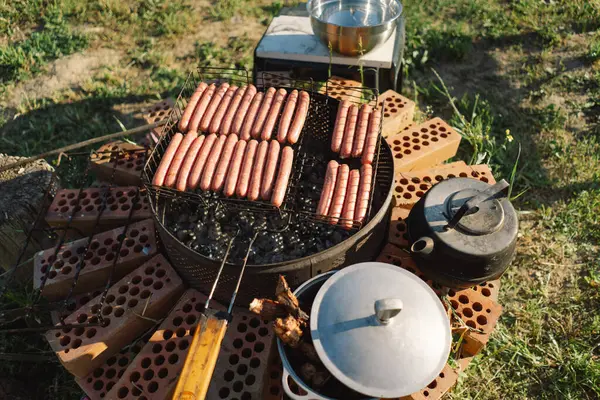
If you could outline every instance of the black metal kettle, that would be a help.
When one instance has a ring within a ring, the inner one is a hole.
[[[407,220],[409,241],[411,245],[411,251],[418,267],[432,280],[447,287],[458,289],[469,287],[498,278],[508,267],[514,255],[518,230],[518,221],[516,211],[507,197],[508,184],[504,179],[493,185],[469,178],[452,178],[443,181],[432,187],[413,207]]]

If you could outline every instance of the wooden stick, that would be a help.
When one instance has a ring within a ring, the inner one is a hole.
[[[105,135],[62,147],[58,149],[53,150],[31,157],[19,161],[11,164],[0,167],[0,173],[15,168],[19,167],[40,159],[81,148],[93,144],[118,138],[124,136],[140,133],[166,124],[167,120],[166,119],[154,123],[141,126],[135,128],[120,132]]]

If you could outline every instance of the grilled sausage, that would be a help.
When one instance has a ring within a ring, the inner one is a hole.
[[[261,133],[262,140],[270,140],[276,122],[279,116],[280,111],[287,94],[286,89],[279,89],[276,94],[271,105],[268,115]]]
[[[238,89],[233,97],[225,114],[221,123],[220,129],[219,133],[223,135],[228,135],[233,127],[234,119],[242,101],[243,97],[248,89],[247,85]]]
[[[276,88],[271,87],[265,92],[262,103],[252,127],[251,134],[253,138],[257,139],[260,137],[263,127],[265,124],[267,117],[275,96]]]
[[[218,192],[222,190],[225,182],[225,180],[233,154],[235,146],[238,141],[237,135],[228,135],[225,144],[221,153],[219,161],[214,175],[212,180],[211,187],[213,191]]]
[[[374,157],[377,145],[379,138],[379,132],[381,120],[381,112],[379,109],[375,109],[370,117],[368,132],[366,141],[362,157],[362,164],[372,164]]]
[[[213,97],[216,90],[216,85],[211,83],[204,92],[194,111],[192,118],[188,126],[188,131],[197,131],[207,109]]]
[[[365,104],[360,109],[356,133],[354,137],[354,141],[352,151],[352,157],[361,157],[364,147],[367,134],[367,130],[370,116],[372,109],[369,105]]]
[[[202,175],[200,186],[201,190],[205,191],[210,190],[212,181],[215,174],[216,168],[218,163],[227,138],[226,136],[219,136],[216,141],[206,161]]]
[[[198,135],[195,131],[189,131],[184,137],[171,163],[166,177],[164,182],[164,186],[170,187],[174,187],[181,166],[189,148]]]
[[[355,133],[356,125],[358,117],[358,107],[354,105],[351,105],[348,114],[348,119],[346,125],[340,153],[340,158],[346,158],[350,157],[352,152]]]
[[[172,138],[165,152],[157,169],[153,178],[152,184],[158,186],[162,186],[163,184],[172,161],[183,139],[183,135],[180,133],[176,133]]]
[[[277,175],[271,199],[271,203],[277,207],[281,206],[283,202],[287,189],[291,173],[294,153],[292,148],[289,146],[285,146],[282,152]],[[279,143],[274,141],[273,141],[273,143]]]
[[[201,98],[203,93],[208,86],[205,82],[201,82],[196,89],[189,100],[184,112],[179,122],[178,127],[181,132],[186,132],[187,129],[195,109],[198,103]]]
[[[287,135],[287,140],[290,144],[294,144],[297,142],[305,122],[310,102],[310,98],[309,94],[305,91],[300,91],[300,97],[295,113],[293,121]]]
[[[373,170],[371,164],[363,164],[360,170],[360,183],[355,210],[354,219],[355,220],[362,223],[366,215],[370,198],[371,191],[372,175]]]
[[[276,172],[278,160],[279,160],[280,146],[279,142],[274,140],[270,142],[267,158],[265,164],[262,176],[261,191],[260,191],[262,200],[269,201],[271,198]]]
[[[180,191],[185,191],[187,186],[188,180],[189,175],[192,169],[193,165],[205,139],[205,135],[200,135],[194,140],[187,153],[177,176],[176,189]]]
[[[238,181],[245,152],[248,142],[242,140],[238,140],[236,144],[234,151],[227,174],[224,191],[225,196],[230,197],[234,195],[236,190],[236,185]]]
[[[322,190],[320,200],[317,209],[317,215],[321,215],[325,216],[329,214],[328,213],[332,199],[335,187],[337,174],[339,165],[335,160],[331,160],[328,164],[325,177],[324,184]]]
[[[253,98],[249,109],[245,117],[241,131],[240,138],[247,141],[251,139],[251,134],[262,100],[264,96],[264,92],[258,92]]]
[[[258,142],[255,140],[250,140],[247,145],[239,177],[236,186],[237,186],[236,191],[237,196],[244,199],[247,195],[252,171],[254,165],[254,161],[258,145]]]
[[[347,189],[349,174],[349,168],[347,164],[342,164],[338,169],[338,171],[336,179],[336,183],[329,211],[330,222],[333,224],[337,224],[342,211],[345,199]]]
[[[298,97],[298,90],[293,90],[287,98],[286,104],[283,111],[279,124],[277,139],[282,145],[286,142],[288,133],[293,115],[296,108]]]
[[[340,152],[344,135],[345,127],[349,109],[351,104],[348,100],[344,100],[339,104],[331,144],[331,150],[336,153]]]
[[[217,136],[213,134],[206,136],[203,144],[201,149],[198,153],[191,171],[188,178],[188,183],[187,187],[191,190],[196,189],[200,183],[204,167],[214,145],[217,140]]]
[[[239,135],[241,138],[241,132],[243,123],[251,103],[257,92],[257,88],[253,85],[249,85],[245,92],[239,107],[236,113],[230,133],[234,133]]]
[[[352,228],[356,205],[358,192],[359,191],[360,173],[358,169],[350,170],[344,203],[341,216],[342,216],[342,226],[346,229]]]
[[[256,153],[251,177],[247,196],[249,200],[254,201],[258,199],[260,195],[261,184],[263,173],[264,168],[267,156],[267,151],[269,147],[269,143],[266,141],[262,141],[258,146]]]
[[[205,112],[200,125],[200,130],[206,133],[209,129],[214,116],[222,101],[224,96],[227,91],[229,87],[229,83],[222,83],[215,92]]]
[[[237,86],[233,85],[228,88],[221,101],[214,115],[210,124],[209,131],[211,133],[218,134],[224,118],[226,113],[233,98],[238,88]]]

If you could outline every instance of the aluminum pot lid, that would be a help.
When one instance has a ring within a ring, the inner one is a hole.
[[[450,323],[440,299],[428,285],[415,275],[394,265],[376,262],[365,262],[344,268],[326,281],[317,294],[311,308],[310,327],[314,346],[325,367],[341,382],[350,388],[367,396],[389,398],[401,397],[416,392],[431,383],[445,366],[450,351],[451,339]]]

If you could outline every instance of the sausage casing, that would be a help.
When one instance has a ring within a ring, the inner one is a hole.
[[[234,195],[236,191],[236,187],[239,177],[245,152],[248,142],[240,140],[236,143],[234,151],[227,174],[225,184],[224,193],[228,198]]]
[[[379,132],[381,120],[381,112],[379,109],[375,109],[370,117],[368,132],[366,141],[362,157],[362,164],[372,164],[374,157],[377,145],[379,138]]]
[[[342,100],[338,107],[338,110],[331,143],[331,150],[336,153],[340,152],[344,135],[345,127],[347,119],[349,108],[351,104],[348,100]]]
[[[216,169],[219,160],[224,146],[227,139],[227,136],[219,136],[216,141],[206,161],[202,175],[200,186],[201,190],[206,191],[210,189],[211,185]]]
[[[183,135],[180,133],[176,133],[172,138],[168,146],[154,175],[152,183],[157,186],[162,186],[163,184],[172,161],[183,139]]]
[[[261,133],[267,119],[268,114],[274,99],[276,91],[276,88],[270,87],[265,93],[259,110],[251,130],[251,134],[253,138],[258,139],[261,135]]]
[[[254,85],[250,84],[246,90],[239,106],[236,112],[230,132],[237,134],[241,137],[241,132],[243,123],[249,108],[257,91],[256,87]]]
[[[233,85],[228,88],[223,97],[214,115],[210,124],[209,131],[211,133],[218,134],[226,114],[235,94],[239,87]]]
[[[298,98],[298,90],[293,90],[288,97],[280,120],[278,129],[277,140],[282,144],[286,143],[288,133],[294,112],[295,111]]]
[[[271,203],[277,207],[281,206],[284,200],[288,185],[291,173],[294,153],[292,148],[289,146],[285,146],[282,152],[278,170],[277,178],[275,182],[271,199]],[[279,143],[274,141],[273,141],[275,143]]]
[[[249,140],[246,148],[242,165],[239,177],[237,182],[236,193],[238,197],[243,198],[247,196],[249,186],[251,178],[252,168],[253,170],[255,156],[257,151],[258,143],[256,140]]]
[[[369,105],[365,104],[361,108],[359,114],[358,122],[355,135],[354,140],[352,151],[352,157],[360,157],[363,151],[366,139],[369,119],[372,109]]]
[[[279,113],[287,95],[287,90],[280,88],[276,93],[267,116],[266,120],[261,133],[261,140],[267,140],[271,139],[272,133],[277,120],[279,116]]]
[[[342,211],[345,199],[347,189],[349,174],[349,168],[347,164],[342,164],[338,169],[338,171],[336,179],[336,183],[329,211],[330,222],[333,224],[337,224]]]
[[[228,135],[230,132],[234,123],[234,120],[244,96],[249,87],[243,86],[238,89],[233,97],[225,114],[221,123],[219,133],[223,135]]]
[[[228,135],[223,148],[212,180],[211,187],[213,191],[218,192],[222,190],[225,182],[225,180],[233,154],[235,146],[238,140],[237,135]]]
[[[334,188],[335,190],[336,181],[339,165],[335,160],[331,160],[328,164],[325,177],[324,183],[321,194],[320,200],[317,207],[316,213],[318,215],[327,216],[329,210],[333,196]]]
[[[277,164],[279,160],[280,150],[281,152],[280,144],[275,140],[269,142],[269,146],[262,179],[261,186],[261,199],[268,201],[271,199],[274,181],[276,176]]]
[[[202,96],[195,109],[192,117],[189,124],[188,129],[190,131],[197,131],[203,118],[206,111],[213,97],[216,90],[216,85],[211,83],[205,90],[202,95]]]
[[[267,153],[270,144],[266,141],[261,141],[256,152],[253,168],[250,181],[249,188],[247,196],[249,200],[254,201],[260,198],[260,194],[261,184]]]
[[[221,103],[223,98],[229,87],[229,83],[222,83],[215,92],[205,112],[200,125],[200,130],[206,132],[209,130],[212,121],[215,114]]]
[[[355,133],[358,116],[358,107],[352,104],[349,109],[347,122],[346,123],[345,130],[340,153],[340,158],[346,158],[350,157],[352,152]]]
[[[356,206],[355,210],[354,219],[355,220],[362,223],[366,215],[368,209],[369,201],[371,193],[372,175],[373,170],[371,164],[363,164],[360,170],[360,183]]]
[[[206,136],[203,144],[195,160],[191,171],[188,178],[188,182],[187,187],[192,190],[196,189],[200,183],[204,167],[214,145],[217,140],[217,136],[213,134]]]
[[[203,93],[208,86],[205,82],[201,82],[198,86],[195,91],[190,98],[178,125],[180,131],[186,133],[189,123],[198,103],[201,98]]]
[[[185,191],[187,187],[188,179],[190,173],[197,156],[202,146],[205,139],[205,135],[200,135],[194,140],[187,153],[177,176],[176,189],[180,191]]]
[[[189,148],[198,135],[195,131],[189,131],[184,137],[170,165],[164,182],[164,186],[171,187],[175,185],[180,168],[187,153]]]
[[[247,141],[251,139],[251,134],[258,112],[264,96],[264,92],[258,92],[253,98],[250,107],[247,112],[241,130],[240,138]]]
[[[287,135],[287,141],[291,144],[295,144],[298,140],[306,119],[310,102],[310,98],[309,94],[305,91],[301,91],[299,95],[299,101],[297,105],[293,121]]]
[[[341,216],[342,217],[342,221],[341,225],[346,229],[352,228],[356,205],[358,192],[359,190],[360,174],[358,169],[350,170],[344,203]]]

